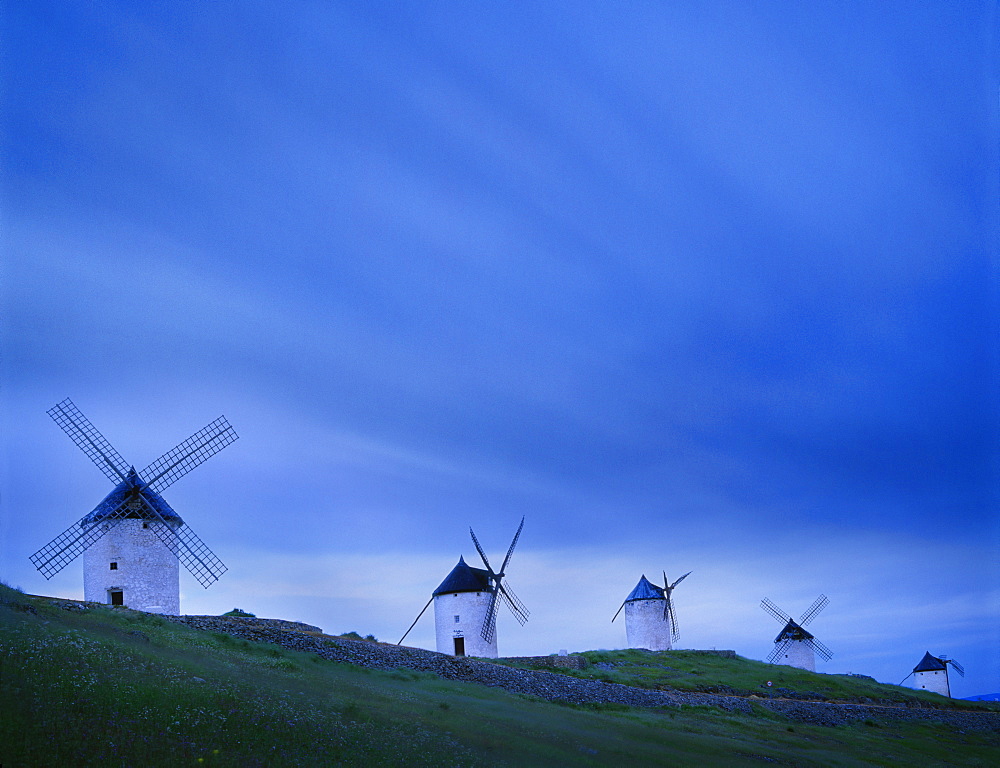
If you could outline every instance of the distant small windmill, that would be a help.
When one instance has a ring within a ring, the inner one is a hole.
[[[785,625],[774,641],[775,647],[766,659],[770,663],[783,664],[815,672],[815,654],[828,661],[834,654],[810,633],[804,629],[830,601],[825,595],[820,595],[797,622],[766,598],[761,601],[761,608]]]
[[[951,698],[948,664],[961,676],[964,677],[964,667],[954,659],[950,659],[943,655],[936,657],[926,651],[924,656],[914,668],[910,674],[914,677],[914,686],[939,694]]]
[[[660,587],[647,580],[643,573],[638,583],[619,608],[612,619],[612,624],[624,607],[627,640],[629,648],[643,648],[656,651],[672,649],[672,643],[676,643],[680,635],[672,595],[673,591],[691,572],[685,574],[670,585],[664,570],[663,575],[664,587]]]
[[[470,527],[472,540],[486,568],[474,568],[466,564],[463,557],[433,593],[431,598],[397,644],[401,644],[431,603],[435,604],[436,647],[439,652],[458,656],[497,657],[496,626],[498,604],[502,600],[523,627],[530,613],[504,580],[508,565],[524,524],[523,518],[515,534],[499,571],[493,570],[474,532]]]
[[[228,569],[159,494],[163,490],[239,437],[225,419],[221,416],[139,472],[128,464],[68,398],[46,412],[116,486],[96,508],[30,557],[31,562],[48,580],[83,552],[84,556],[84,600],[168,614],[179,614],[179,561],[206,589]]]

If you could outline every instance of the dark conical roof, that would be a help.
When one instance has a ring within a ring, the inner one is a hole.
[[[794,640],[798,641],[814,639],[814,636],[794,621],[790,620],[785,626],[773,642],[777,643],[786,640]]]
[[[914,673],[918,672],[946,670],[946,665],[940,658],[932,656],[929,652],[925,652],[924,656],[918,664],[913,670]]]
[[[637,585],[628,596],[624,602],[648,599],[664,599],[664,589],[655,585],[647,580],[643,573]]]
[[[434,596],[447,593],[468,592],[488,592],[492,590],[488,571],[468,566],[461,556],[459,562],[434,592]]]
[[[141,491],[143,496],[156,511],[167,521],[183,523],[181,518],[158,493],[143,487],[143,483],[133,467],[131,468],[125,479],[114,488],[81,522],[82,526],[90,525],[109,517],[130,497]],[[126,516],[142,519],[158,519],[144,507],[134,511],[130,510]]]

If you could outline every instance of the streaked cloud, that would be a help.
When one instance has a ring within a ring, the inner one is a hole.
[[[969,693],[997,691],[997,522],[991,452],[997,431],[994,396],[996,164],[988,6],[836,9],[777,2],[740,8],[550,6],[526,9],[293,4],[280,12],[258,3],[233,10],[176,7],[24,6],[5,13],[1,28],[10,66],[5,72],[2,382],[2,576],[30,590],[73,594],[72,573],[41,583],[26,556],[93,507],[108,488],[43,413],[69,395],[122,452],[141,466],[222,412],[242,439],[165,494],[232,569],[211,591],[184,592],[190,610],[244,608],[387,637],[408,622],[468,545],[467,527],[501,548],[523,514],[529,519],[511,578],[534,614],[528,629],[503,627],[502,644],[521,654],[625,642],[609,617],[642,572],[696,570],[679,598],[685,642],[764,656],[772,628],[756,604],[766,594],[794,613],[823,591],[831,597],[821,636],[853,670],[888,679],[912,652],[966,653]]]

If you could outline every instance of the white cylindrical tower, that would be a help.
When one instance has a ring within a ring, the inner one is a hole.
[[[120,522],[84,552],[83,556],[84,572],[84,600],[114,605],[121,605],[138,610],[175,615],[179,615],[179,559],[156,534],[150,526],[163,524],[137,518],[128,518]],[[110,525],[107,521],[91,525]],[[178,523],[170,522],[171,527],[176,528]]]
[[[492,636],[492,640],[488,643],[482,636],[482,631],[493,595],[492,587],[487,570],[469,567],[461,556],[459,562],[437,589],[433,592],[437,651],[448,655],[498,658],[496,632]]]
[[[791,666],[815,672],[815,652],[811,642],[815,637],[795,621],[789,620],[774,641],[776,646],[782,645],[781,651],[772,659],[773,663]]]
[[[942,659],[933,656],[927,651],[924,657],[913,670],[914,687],[943,695],[950,698],[950,688],[947,665]]]
[[[779,655],[773,663],[791,666],[815,672],[815,654],[811,645],[803,640],[789,640]]]
[[[628,647],[646,649],[656,651],[671,650],[671,634],[669,621],[665,615],[666,602],[663,589],[651,583],[642,575],[637,585],[625,600],[624,607],[626,632]]]
[[[165,525],[175,531],[185,523],[158,494],[146,488],[139,499],[135,494],[140,482],[133,468],[127,476],[79,525],[88,532],[101,525],[108,530],[86,550],[83,556],[85,600],[112,605],[121,605],[138,610],[175,615],[179,615],[179,564],[177,552],[157,535],[156,527]]]

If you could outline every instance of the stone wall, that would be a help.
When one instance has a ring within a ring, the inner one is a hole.
[[[734,659],[738,657],[734,650],[718,650],[714,649],[700,650],[695,650],[684,650],[685,653],[689,653],[714,656],[730,659]]]
[[[322,634],[322,629],[316,626],[299,622],[277,619],[249,617],[198,615],[187,615],[180,618],[184,623],[197,628],[211,630],[219,625],[220,620],[230,627],[239,627],[261,629],[271,629],[292,632]]]
[[[572,669],[582,670],[588,667],[589,663],[586,657],[579,654],[564,655],[566,656],[555,655],[524,657],[504,657],[504,660],[522,665],[541,668]]]

